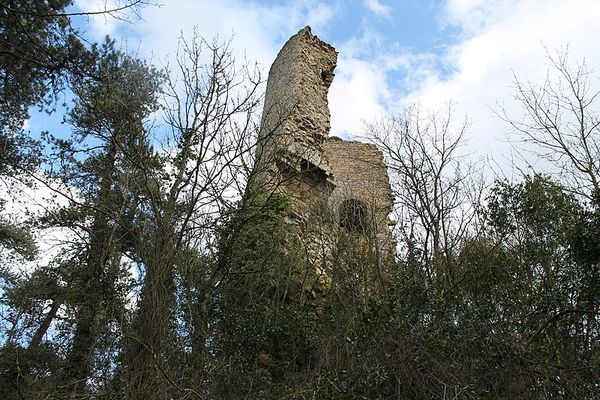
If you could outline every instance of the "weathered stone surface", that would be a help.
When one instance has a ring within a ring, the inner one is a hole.
[[[271,183],[282,187],[282,191],[297,199],[303,208],[309,206],[305,202],[321,192],[326,193],[331,191],[331,172],[323,153],[323,145],[330,129],[330,115],[327,100],[327,93],[333,78],[333,71],[336,65],[337,53],[334,48],[312,35],[310,27],[306,27],[290,38],[279,53],[269,72],[258,150],[258,160],[261,184]]]
[[[355,200],[365,205],[366,211],[365,227],[376,235],[379,247],[388,251],[393,248],[389,227],[391,223],[389,217],[393,200],[387,171],[382,154],[375,145],[361,142],[330,139],[324,144],[324,154],[330,165],[333,174],[335,186],[328,200],[329,207],[336,212],[338,219],[343,219],[343,203],[348,200]]]
[[[287,41],[279,53],[269,72],[256,164],[257,175],[255,179],[259,186],[286,194],[294,200],[289,213],[291,219],[304,224],[314,224],[324,207],[328,208],[329,223],[362,233],[374,234],[380,249],[390,253],[393,249],[388,217],[392,204],[391,188],[381,152],[373,145],[360,142],[346,141],[336,138],[328,139],[330,128],[330,116],[327,99],[328,90],[333,80],[337,57],[335,49],[312,34],[307,26]],[[318,234],[314,226],[305,228],[309,257],[314,258],[314,264],[325,265],[329,246],[322,232],[332,232],[331,226],[320,229]]]

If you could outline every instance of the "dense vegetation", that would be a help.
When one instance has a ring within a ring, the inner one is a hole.
[[[550,59],[553,72],[542,88],[517,82],[515,100],[525,112],[516,117],[499,112],[528,147],[558,168],[552,176],[533,171],[514,182],[498,179],[486,186],[479,165],[471,165],[459,152],[467,127],[453,124],[451,112],[428,114],[415,107],[367,127],[385,155],[396,199],[398,257],[381,257],[370,236],[337,224],[331,210],[321,207],[306,224],[292,225],[285,218],[290,199],[279,194],[245,188],[252,177],[262,90],[261,74],[233,60],[227,46],[195,37],[180,43],[176,69],[167,74],[117,48],[111,39],[87,46],[70,24],[65,9],[69,1],[0,1],[0,177],[4,190],[0,212],[23,190],[46,191],[56,197],[38,213],[0,216],[0,399],[343,399],[600,398],[600,137],[597,82],[584,65],[571,64],[563,52]],[[36,141],[23,125],[31,106],[55,113],[57,94],[69,98],[64,117],[70,132],[50,132]],[[317,266],[308,256],[304,238],[319,231],[331,247],[330,260]],[[39,252],[45,231],[62,238],[59,253]]]

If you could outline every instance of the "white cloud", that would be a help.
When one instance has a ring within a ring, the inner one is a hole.
[[[119,9],[122,4],[119,0],[74,0],[74,6],[83,12],[92,14],[88,16],[91,35],[99,40],[108,35],[113,35],[119,25],[129,18],[132,10],[127,10],[111,13],[105,13],[105,11]]]
[[[318,31],[324,30],[329,22],[335,17],[336,7],[322,3],[315,5],[315,7],[310,9],[306,17],[306,23]]]
[[[507,16],[518,1],[519,0],[447,0],[444,9],[444,21],[449,24],[459,25],[462,30],[468,33],[471,33],[491,23]]]
[[[135,37],[141,37],[140,49],[143,55],[153,57],[155,61],[162,60],[175,53],[179,37],[191,38],[193,27],[197,25],[199,33],[206,39],[210,40],[216,37],[222,42],[233,38],[232,50],[236,53],[236,58],[242,58],[246,52],[250,58],[263,62],[273,58],[272,40],[266,40],[266,30],[272,17],[269,13],[261,14],[260,9],[252,5],[241,6],[232,1],[211,2],[211,5],[204,2],[194,2],[193,6],[187,0],[172,0],[160,7],[145,7],[141,14],[143,20],[134,26]]]
[[[367,9],[376,14],[385,17],[391,16],[390,15],[392,11],[392,8],[386,5],[382,4],[380,0],[364,0],[364,5]]]
[[[385,112],[381,99],[386,96],[387,88],[384,72],[377,68],[377,64],[355,59],[341,59],[329,95],[329,99],[331,114],[331,135],[350,137],[362,131],[363,121],[370,121],[379,117]]]
[[[398,46],[389,46],[382,37],[366,27],[361,36],[353,37],[338,46],[339,56],[336,76],[330,89],[329,96],[331,115],[331,133],[338,136],[351,137],[364,134],[364,122],[370,122],[389,112],[397,111],[401,105],[400,91],[390,79],[390,74],[394,72],[400,72],[403,77],[400,84],[404,93],[426,77],[432,76],[434,69],[432,65],[434,59],[429,53],[416,54]]]
[[[232,49],[236,58],[241,59],[246,56],[251,60],[256,60],[266,69],[270,66],[283,42],[306,25],[311,25],[315,31],[325,32],[328,25],[335,16],[336,6],[325,1],[311,0],[288,1],[272,6],[238,0],[224,0],[219,2],[208,0],[170,0],[158,6],[148,5],[138,9],[139,20],[132,24],[106,16],[95,17],[90,20],[93,38],[100,41],[105,34],[117,35],[131,47],[138,48],[142,56],[151,57],[155,63],[175,54],[179,37],[190,37],[195,26],[200,35],[209,40],[217,37],[221,41],[233,40]],[[80,10],[88,12],[102,9],[107,0],[76,0],[75,4]],[[108,0],[109,5],[118,4],[123,0]]]
[[[548,66],[544,46],[551,50],[568,44],[572,60],[580,60],[585,57],[589,66],[600,66],[600,53],[595,51],[596,39],[600,34],[600,25],[596,24],[600,17],[600,2],[593,0],[527,0],[517,1],[449,0],[446,8],[449,18],[463,30],[464,40],[450,48],[443,58],[444,63],[452,67],[453,73],[446,78],[434,72],[425,75],[418,86],[405,98],[404,102],[419,101],[426,107],[439,107],[450,99],[458,104],[458,114],[468,114],[472,122],[473,148],[484,154],[493,154],[499,157],[508,154],[509,146],[502,143],[508,126],[495,116],[496,103],[503,103],[508,107],[508,111],[518,117],[520,113],[513,100],[513,73],[522,78],[536,82],[545,78]]]

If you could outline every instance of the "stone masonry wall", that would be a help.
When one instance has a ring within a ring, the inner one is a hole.
[[[306,27],[288,40],[279,53],[269,72],[264,108],[257,150],[258,154],[259,180],[262,185],[277,185],[281,191],[296,199],[300,207],[305,210],[310,207],[310,199],[322,192],[327,195],[331,190],[331,175],[329,166],[323,155],[323,145],[330,129],[330,115],[327,103],[327,93],[333,78],[333,71],[336,65],[337,53],[334,48],[312,35],[310,27]]]
[[[338,222],[342,212],[341,207],[345,200],[356,200],[365,205],[367,213],[365,223],[368,229],[373,229],[380,248],[393,249],[389,227],[391,223],[389,216],[393,202],[387,170],[382,154],[375,145],[356,141],[346,141],[336,138],[330,138],[324,146],[324,153],[331,166],[335,185],[334,189],[329,197],[328,204],[338,217]]]
[[[309,26],[290,38],[280,51],[269,73],[255,168],[256,175],[253,184],[258,184],[261,190],[269,189],[284,193],[293,200],[288,214],[296,221],[310,221],[320,207],[327,206],[339,226],[341,221],[344,202],[350,200],[364,207],[368,214],[367,220],[370,229],[374,229],[380,248],[393,251],[388,216],[391,210],[392,198],[387,172],[381,152],[373,145],[334,138],[329,139],[330,117],[327,94],[333,79],[337,58],[335,49],[312,34]]]

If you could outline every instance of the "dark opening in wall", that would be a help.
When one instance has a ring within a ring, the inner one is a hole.
[[[343,201],[340,207],[340,225],[348,230],[352,232],[363,232],[366,230],[367,222],[367,207],[364,202],[354,199],[348,199]]]
[[[305,159],[301,159],[300,162],[300,168],[301,172],[305,172],[315,168],[315,166]]]
[[[322,71],[321,72],[321,77],[323,81],[327,86],[331,85],[332,82],[335,75],[331,70],[324,70]]]

